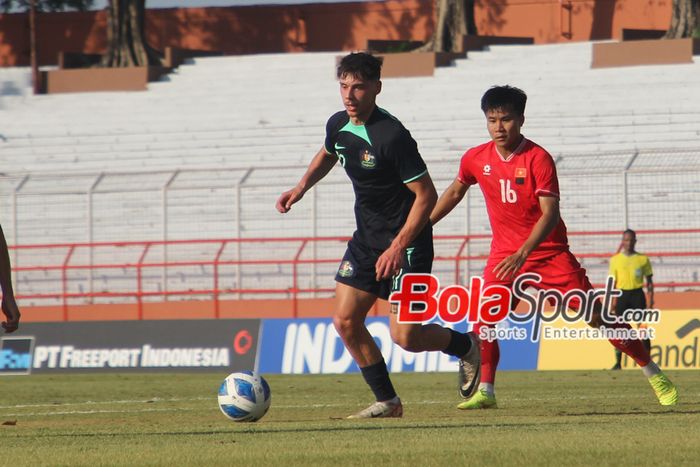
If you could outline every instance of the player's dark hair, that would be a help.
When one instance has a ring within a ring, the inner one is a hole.
[[[626,229],[623,233],[623,236],[627,234],[631,234],[633,238],[637,239],[636,238],[636,232],[634,230],[630,229]]]
[[[380,80],[383,58],[374,56],[368,53],[359,52],[349,54],[342,58],[337,68],[337,76],[339,79],[346,75],[351,75],[363,80],[374,81]]]
[[[491,110],[496,110],[500,109],[513,111],[519,115],[524,115],[527,98],[525,92],[518,88],[506,85],[504,86],[493,86],[482,96],[481,103],[481,110],[485,113]]]

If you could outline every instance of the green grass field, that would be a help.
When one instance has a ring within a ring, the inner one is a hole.
[[[170,465],[414,465],[698,465],[700,461],[700,371],[669,372],[681,389],[681,405],[670,409],[659,406],[640,371],[575,371],[567,372],[504,372],[499,375],[497,391],[499,409],[474,412],[456,410],[455,374],[395,374],[393,380],[404,402],[404,419],[341,420],[372,401],[360,375],[289,376],[267,375],[272,391],[272,408],[260,422],[247,424],[230,422],[219,411],[215,398],[223,374],[130,374],[10,377],[1,378],[0,425],[0,465]]]

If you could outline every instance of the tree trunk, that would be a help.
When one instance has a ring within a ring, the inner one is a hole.
[[[700,0],[673,0],[672,7],[672,13],[671,24],[664,38],[678,38],[699,37],[700,31],[698,21],[700,18]]]
[[[437,16],[437,23],[431,39],[418,51],[448,52],[462,52],[462,40],[463,36],[468,34],[473,35],[477,34],[474,16],[474,12],[475,0],[435,0],[435,8]]]
[[[30,53],[30,62],[32,81],[33,94],[39,94],[41,89],[37,53],[37,42],[36,19],[36,0],[30,0],[29,7],[29,31]]]
[[[145,0],[110,0],[108,6],[107,33],[108,49],[102,60],[102,67],[124,67],[157,65],[161,63],[160,54],[146,43],[144,31],[145,27]]]

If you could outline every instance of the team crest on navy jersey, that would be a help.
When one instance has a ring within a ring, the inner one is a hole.
[[[351,262],[346,260],[341,263],[339,268],[338,271],[338,275],[342,277],[352,277],[354,273],[354,268]]]
[[[366,169],[374,169],[376,166],[376,158],[369,150],[365,149],[365,150],[361,151],[360,156],[361,166]]]

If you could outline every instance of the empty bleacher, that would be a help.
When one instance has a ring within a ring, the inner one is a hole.
[[[352,188],[338,168],[285,217],[273,210],[276,197],[295,183],[323,141],[325,119],[341,107],[333,69],[338,52],[201,58],[188,63],[145,91],[31,96],[27,90],[26,71],[0,69],[0,83],[9,91],[0,97],[0,204],[2,224],[10,243],[26,244],[101,241],[349,235],[353,230]],[[591,43],[532,46],[494,46],[436,71],[435,77],[385,79],[378,103],[404,122],[417,140],[440,192],[454,177],[459,158],[466,148],[484,142],[488,137],[479,104],[483,91],[493,84],[510,84],[523,88],[529,95],[524,134],[549,149],[557,162],[562,190],[562,213],[571,231],[595,230],[700,228],[697,208],[700,204],[700,91],[697,81],[700,64],[591,69]],[[473,189],[467,202],[436,228],[436,234],[489,233],[482,195]],[[280,284],[289,278],[289,267],[260,267],[239,280],[232,269],[223,272],[229,287],[251,284]],[[192,290],[211,283],[210,269],[185,268],[163,281],[160,273],[153,273],[154,290],[171,289],[184,280]],[[698,275],[698,266],[675,259],[660,267],[669,280],[687,281]],[[573,250],[584,252],[614,251],[609,239],[572,239]],[[119,289],[121,282],[133,282],[133,271],[105,272],[92,282]],[[666,238],[654,237],[654,243],[639,242],[641,250],[663,251],[673,247]],[[169,256],[210,257],[209,247],[198,250],[167,251]],[[28,273],[20,278],[30,290],[51,288]],[[586,261],[597,281],[604,273],[604,260]],[[320,247],[319,255],[341,254],[342,244]],[[297,246],[277,247],[272,256],[291,257]],[[698,251],[696,234],[677,244]],[[475,243],[472,254],[487,252],[488,241]],[[307,286],[318,282],[308,270],[301,277]],[[20,260],[29,265],[33,253],[22,251]],[[470,273],[477,273],[482,264],[472,261]]]

